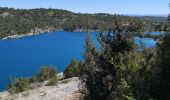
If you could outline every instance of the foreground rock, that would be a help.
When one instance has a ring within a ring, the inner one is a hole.
[[[58,85],[56,86],[44,86],[44,85],[38,88],[35,88],[31,90],[21,93],[13,95],[11,95],[7,92],[4,92],[0,93],[0,100],[12,100],[10,99],[15,100],[80,100],[81,95],[80,90],[80,83],[79,78],[75,77],[72,78],[60,81]]]

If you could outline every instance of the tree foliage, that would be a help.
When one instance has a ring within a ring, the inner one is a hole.
[[[118,21],[114,21],[116,26],[112,29],[106,34],[99,33],[98,40],[100,42],[101,46],[101,48],[97,50],[94,45],[90,37],[89,33],[87,33],[85,49],[84,57],[84,61],[81,67],[80,68],[80,76],[81,80],[85,83],[85,92],[86,94],[85,99],[90,100],[143,100],[152,98],[150,94],[150,89],[151,79],[156,75],[154,72],[156,69],[155,65],[157,60],[157,56],[155,52],[155,48],[148,49],[146,48],[138,48],[134,42],[134,37],[133,32],[141,31],[140,26],[139,29],[135,30],[128,31],[128,30],[133,28],[127,26],[123,26],[119,21],[118,17]]]
[[[12,94],[22,92],[27,90],[30,89],[30,82],[28,78],[19,78],[17,79],[13,81],[12,80],[8,87],[8,91]]]
[[[41,82],[48,81],[46,85],[52,86],[57,85],[58,81],[57,72],[54,68],[49,67],[45,66],[47,67],[42,67],[38,73],[34,75],[30,78],[21,78],[13,79],[11,76],[9,80],[8,92],[12,94],[23,92],[28,90],[31,89],[31,84],[33,83],[35,84]]]
[[[66,10],[52,9],[46,9],[42,8],[36,9],[23,9],[3,8],[1,6],[0,11],[0,38],[2,38],[11,35],[16,35],[31,33],[35,33],[33,34],[40,33],[46,31],[54,31],[58,30],[63,31],[61,30],[68,31],[74,31],[78,30],[82,31],[86,31],[87,27],[87,20],[89,20],[88,30],[108,30],[114,27],[115,26],[114,24],[117,18],[119,18],[119,23],[121,23],[125,26],[129,26],[130,27],[129,31],[137,29],[142,26],[144,28],[149,30],[151,26],[151,25],[157,27],[154,29],[159,29],[159,26],[163,26],[166,19],[165,18],[149,17],[132,17],[120,15],[114,15],[102,13],[94,14],[88,14],[74,13]],[[154,19],[156,20],[151,20]]]
[[[79,76],[80,68],[80,62],[76,61],[77,60],[72,60],[71,62],[64,71],[63,74],[64,74],[64,78],[78,77]]]
[[[166,33],[164,37],[162,42],[161,42],[158,47],[158,50],[157,54],[158,54],[157,60],[158,58],[156,68],[157,68],[155,77],[152,80],[152,85],[150,91],[151,94],[153,98],[160,100],[169,100],[170,96],[169,98],[170,92],[170,66],[169,68],[170,64],[170,55],[169,57],[170,53],[170,34],[168,33]]]

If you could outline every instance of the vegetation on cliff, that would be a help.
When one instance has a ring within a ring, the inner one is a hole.
[[[35,84],[40,83],[46,81],[48,81],[46,85],[50,86],[54,86],[55,85],[58,83],[57,71],[53,68],[49,67],[45,66],[47,67],[42,67],[38,73],[34,75],[30,78],[20,78],[14,79],[11,77],[10,76],[10,80],[8,88],[8,92],[12,94],[23,92],[28,90],[34,87],[32,84]]]

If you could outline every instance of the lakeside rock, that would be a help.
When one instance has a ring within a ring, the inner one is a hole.
[[[27,33],[29,34],[16,35],[12,35],[2,38],[2,40],[6,40],[11,39],[19,38],[27,36],[31,36],[35,34],[32,33]]]

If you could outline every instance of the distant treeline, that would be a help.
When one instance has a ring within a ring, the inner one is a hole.
[[[22,9],[4,8],[0,8],[0,38],[2,38],[10,35],[21,34],[34,33],[38,33],[46,31],[54,31],[58,30],[69,31],[84,31],[88,29],[89,30],[108,30],[114,28],[115,25],[114,24],[117,18],[119,19],[119,24],[122,26],[128,26],[132,28],[130,29],[139,29],[139,27],[141,27],[154,30],[155,29],[150,26],[157,25],[163,25],[166,21],[166,17],[133,17],[118,15],[114,15],[102,13],[94,14],[90,14],[74,13],[66,10],[52,9],[36,8],[38,9]]]

